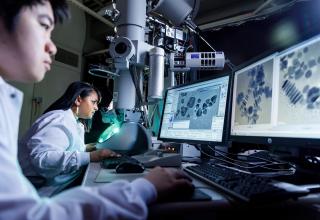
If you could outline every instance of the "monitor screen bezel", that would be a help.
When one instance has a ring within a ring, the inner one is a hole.
[[[232,84],[231,86],[232,78],[233,73],[229,72],[228,73],[224,73],[214,74],[214,76],[205,78],[189,83],[176,86],[167,88],[165,94],[164,102],[161,117],[160,125],[158,135],[158,140],[164,141],[167,142],[186,143],[191,144],[200,144],[215,145],[219,144],[220,145],[226,145],[229,139],[230,123],[230,97],[232,89]],[[181,88],[212,80],[221,78],[227,76],[229,77],[228,82],[228,86],[226,104],[224,122],[223,132],[221,141],[205,141],[201,140],[183,139],[178,139],[161,137],[161,132],[164,114],[165,108],[165,104],[167,100],[167,95],[169,91],[169,90]]]

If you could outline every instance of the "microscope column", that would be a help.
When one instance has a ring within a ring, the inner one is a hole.
[[[120,12],[120,15],[118,21],[116,21],[116,26],[119,37],[126,37],[131,40],[135,40],[139,42],[144,42],[145,31],[146,17],[146,0],[117,0],[117,8]],[[121,109],[131,109],[135,108],[136,90],[130,74],[129,70],[122,70],[118,73],[120,74],[116,87],[118,88],[118,99],[116,108]],[[140,52],[139,48],[136,48],[136,54],[139,63]]]

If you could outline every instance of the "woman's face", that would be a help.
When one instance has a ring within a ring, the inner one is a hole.
[[[0,74],[6,79],[21,82],[37,82],[42,80],[46,72],[50,70],[52,61],[51,56],[56,53],[57,49],[51,38],[51,33],[54,27],[54,19],[51,5],[48,0],[43,2],[45,3],[34,5],[36,6],[22,8],[16,23],[14,31],[10,33],[5,29],[2,21],[0,19]]]
[[[99,100],[97,93],[94,91],[90,93],[90,95],[84,98],[81,98],[80,96],[78,108],[78,117],[84,119],[91,119],[96,111],[98,110],[98,106]]]

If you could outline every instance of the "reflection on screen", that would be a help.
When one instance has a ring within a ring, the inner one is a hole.
[[[212,142],[222,142],[226,109],[226,105],[228,92],[229,76],[224,76],[199,83],[171,89],[167,90],[166,98],[159,137],[164,139],[185,140],[190,140]]]
[[[320,138],[320,57],[319,53],[320,49],[320,37],[317,37],[277,54],[272,55],[249,66],[235,72],[233,94],[231,126],[231,135],[236,136],[252,136],[275,137],[306,138]]]

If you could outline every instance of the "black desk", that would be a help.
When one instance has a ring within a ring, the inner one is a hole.
[[[297,219],[301,220],[310,219],[320,220],[320,193],[310,194],[295,200],[291,200],[271,204],[257,205],[250,205],[237,202],[223,193],[196,179],[194,179],[194,185],[210,196],[212,201],[181,202],[157,203],[149,206],[149,219],[161,220],[176,219],[176,220],[183,219],[197,220],[208,219],[224,219],[222,220],[238,218],[239,219],[253,219],[257,220],[266,219],[270,219],[274,220],[279,219]],[[90,163],[86,171],[82,184],[84,186],[95,186],[100,185],[95,180],[101,169],[99,163]],[[117,180],[117,175],[111,170],[104,170],[104,172],[110,172]]]

